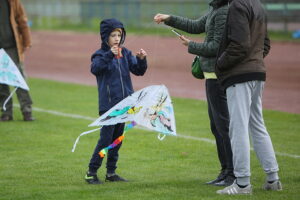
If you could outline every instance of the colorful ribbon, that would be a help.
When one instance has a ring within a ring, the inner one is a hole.
[[[108,151],[113,148],[119,145],[123,140],[125,136],[125,133],[130,129],[137,125],[138,124],[134,121],[131,121],[133,122],[127,124],[124,129],[123,134],[113,141],[114,142],[107,147],[101,150],[98,154],[99,154],[101,158],[104,158]]]

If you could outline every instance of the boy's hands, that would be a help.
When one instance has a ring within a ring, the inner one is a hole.
[[[113,46],[112,48],[111,46],[111,50],[114,55],[118,57],[121,55],[121,50],[123,49],[117,46]],[[142,49],[140,49],[136,54],[136,56],[140,58],[140,59],[144,59],[147,55],[146,51]]]
[[[116,46],[112,46],[111,49],[112,53],[116,56],[120,55],[121,50],[122,49],[118,47],[120,46],[114,45]]]
[[[157,24],[161,24],[159,23],[166,21],[169,17],[170,19],[170,15],[165,14],[161,14],[159,13],[154,16],[154,20]]]
[[[142,60],[147,56],[146,50],[145,52],[143,49],[140,49],[136,54],[136,56]]]

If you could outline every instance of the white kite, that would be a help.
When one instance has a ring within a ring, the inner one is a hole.
[[[3,105],[3,109],[6,110],[5,106],[14,93],[18,88],[22,88],[25,90],[29,90],[29,88],[20,72],[15,64],[12,60],[4,50],[5,49],[0,49],[0,83],[13,86],[16,87],[14,90],[5,101]]]
[[[101,126],[101,127],[93,130],[82,133],[76,140],[72,150],[74,153],[76,145],[79,140],[80,136],[87,134],[100,129],[104,125],[113,125],[119,123],[127,123],[124,129],[123,135],[118,138],[109,146],[101,150],[98,154],[102,157],[104,157],[108,150],[115,147],[123,140],[125,132],[130,129],[137,125],[139,125],[148,129],[158,132],[163,135],[162,137],[158,136],[161,140],[167,135],[171,135],[176,136],[176,130],[174,112],[173,106],[167,88],[163,85],[153,85],[140,90],[134,93],[123,100],[113,107],[92,123],[88,126]]]

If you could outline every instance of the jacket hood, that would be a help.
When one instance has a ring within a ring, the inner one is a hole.
[[[227,3],[231,0],[211,0],[209,4],[211,6],[214,8],[218,8],[223,6],[224,5],[229,4]]]
[[[126,35],[126,32],[122,22],[121,22],[118,20],[113,18],[111,19],[104,19],[100,24],[100,34],[102,42],[101,47],[101,48],[105,50],[106,49],[110,49],[110,48],[108,44],[108,39],[110,34],[113,30],[117,28],[121,28],[122,30],[122,34],[121,38],[120,45],[124,43]]]

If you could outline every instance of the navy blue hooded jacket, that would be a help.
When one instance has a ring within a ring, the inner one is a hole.
[[[131,51],[123,47],[122,48],[122,53],[123,57],[117,59],[113,53],[112,54],[111,48],[108,44],[109,35],[114,29],[118,28],[122,28],[122,34],[121,39],[120,46],[125,42],[126,33],[123,24],[119,21],[115,19],[106,19],[101,22],[100,27],[100,32],[102,43],[101,48],[94,53],[91,58],[92,63],[91,66],[91,71],[96,77],[98,86],[99,106],[99,112],[104,112],[108,110],[116,104],[134,92],[130,75],[130,72],[134,74],[139,76],[143,75],[146,71],[147,67],[147,63],[146,58],[142,60],[137,57],[132,55]]]

